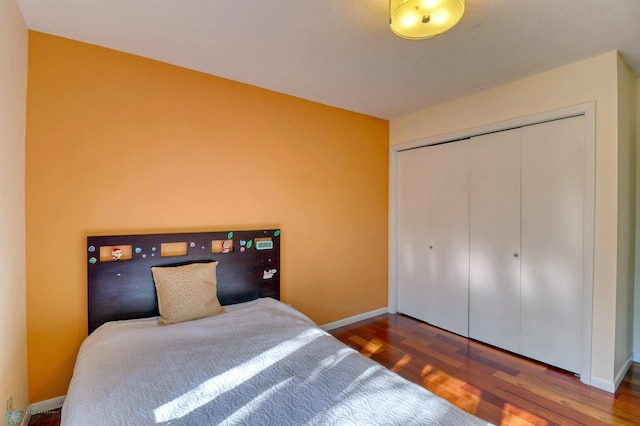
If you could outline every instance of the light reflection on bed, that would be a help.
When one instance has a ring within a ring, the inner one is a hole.
[[[175,419],[180,418],[189,413],[214,400],[219,395],[230,391],[246,382],[256,375],[280,361],[322,335],[320,330],[310,328],[299,335],[285,341],[272,348],[261,353],[257,356],[205,381],[190,391],[161,406],[154,410],[155,419],[157,423],[168,422]]]

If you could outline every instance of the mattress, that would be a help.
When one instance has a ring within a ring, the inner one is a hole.
[[[287,305],[268,297],[250,302],[225,307],[227,312],[217,316],[165,326],[158,326],[158,318],[110,322],[99,327],[81,345],[66,399],[63,406],[61,424],[65,426],[104,425],[213,425],[479,425],[486,423],[358,353],[319,328],[309,318]]]

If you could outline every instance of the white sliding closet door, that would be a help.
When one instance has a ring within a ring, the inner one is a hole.
[[[476,339],[513,352],[519,352],[520,346],[520,152],[520,128],[472,138],[470,146],[470,266],[469,337]]]
[[[434,325],[464,336],[468,336],[469,218],[469,140],[455,143],[419,148],[398,153],[397,161],[398,287],[398,311]]]
[[[397,156],[397,213],[398,263],[398,311],[424,321],[428,321],[427,310],[427,297],[426,286],[428,246],[429,192],[429,151],[426,147],[400,152]]]
[[[429,147],[429,233],[426,277],[427,293],[427,322],[458,334],[468,337],[468,304],[469,266],[469,140]]]
[[[585,129],[587,117],[581,115],[478,136],[466,140],[412,149],[397,154],[398,311],[439,327],[575,373],[584,373],[589,360],[588,342],[583,343],[583,328],[592,314],[588,305],[590,285],[591,248],[592,240],[592,206],[592,166],[586,164],[587,148]]]
[[[521,258],[522,299],[521,314],[521,354],[573,372],[580,372],[582,315],[583,267],[583,234],[585,155],[584,117],[580,116],[522,128],[522,243]]]

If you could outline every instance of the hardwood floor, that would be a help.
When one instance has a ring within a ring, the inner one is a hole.
[[[489,422],[499,425],[640,425],[640,365],[634,362],[615,395],[583,384],[573,375],[447,332],[403,315],[386,314],[330,331],[334,336],[355,349],[408,379],[423,386],[461,408]]]
[[[41,413],[38,413],[31,415],[28,425],[31,426],[60,426],[60,421],[61,409],[60,408]]]

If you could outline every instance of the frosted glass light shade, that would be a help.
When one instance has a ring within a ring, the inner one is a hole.
[[[464,13],[465,7],[465,0],[390,0],[390,26],[393,32],[401,37],[409,39],[423,39],[433,37],[442,33],[450,29],[458,23]]]

